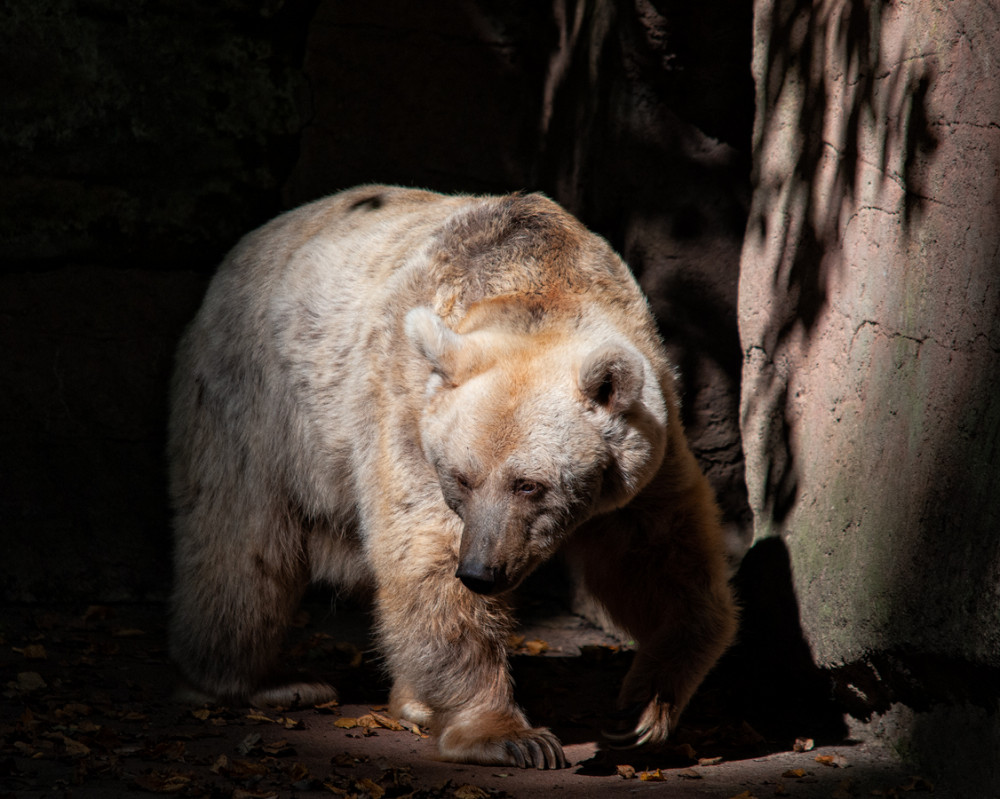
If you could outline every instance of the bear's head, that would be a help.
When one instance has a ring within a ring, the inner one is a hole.
[[[420,425],[421,449],[437,476],[445,502],[464,522],[456,574],[471,591],[493,595],[515,588],[536,566],[550,557],[571,532],[590,517],[626,505],[652,477],[662,461],[666,437],[666,410],[658,379],[647,359],[622,337],[604,334],[596,342],[574,330],[541,328],[528,333],[502,325],[488,325],[463,333],[452,330],[429,307],[410,310],[405,322],[407,336],[430,368]]]

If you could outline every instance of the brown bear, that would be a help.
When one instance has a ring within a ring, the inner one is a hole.
[[[617,702],[622,720],[612,742],[623,746],[663,742],[691,695],[734,636],[736,617],[715,500],[684,439],[673,373],[644,297],[625,264],[604,241],[538,193],[493,197],[454,196],[366,185],[286,213],[244,238],[223,262],[180,346],[173,385],[169,451],[176,545],[171,650],[194,695],[217,701],[285,704],[322,702],[336,697],[328,683],[282,678],[277,658],[286,627],[310,581],[372,591],[379,644],[392,680],[391,711],[433,730],[442,757],[457,761],[550,768],[567,766],[561,744],[548,729],[532,727],[513,699],[505,645],[512,626],[509,593],[538,565],[562,549],[592,597],[639,645]]]

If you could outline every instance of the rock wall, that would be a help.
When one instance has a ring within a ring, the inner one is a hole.
[[[882,720],[904,704],[921,711],[949,708],[933,723],[918,714],[892,732],[928,757],[968,745],[967,758],[996,785],[1000,666],[1000,228],[1000,94],[995,53],[1000,52],[1000,10],[995,5],[927,0],[910,4],[872,2],[759,0],[755,4],[754,70],[758,109],[754,140],[754,192],[741,265],[738,318],[744,354],[742,420],[747,482],[758,540],[779,537],[788,549],[803,628],[818,664],[833,670],[841,700],[858,718]],[[961,731],[956,706],[979,707]]]

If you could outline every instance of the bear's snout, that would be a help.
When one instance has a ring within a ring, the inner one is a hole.
[[[459,565],[455,575],[470,590],[481,595],[490,595],[499,592],[502,588],[495,569],[488,567],[484,564],[475,562],[464,562]]]

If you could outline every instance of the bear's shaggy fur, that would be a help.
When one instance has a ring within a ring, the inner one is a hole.
[[[611,736],[620,746],[663,741],[695,689],[734,636],[736,618],[716,504],[684,439],[673,376],[643,295],[626,266],[607,244],[543,195],[453,196],[367,185],[289,212],[245,237],[224,261],[178,351],[170,430],[171,489],[175,512],[176,572],[170,651],[192,688],[211,700],[282,704],[323,702],[336,696],[331,685],[282,677],[276,661],[286,627],[310,580],[372,591],[380,645],[393,681],[391,710],[434,731],[442,756],[450,760],[546,768],[567,765],[560,743],[548,729],[531,727],[513,698],[505,644],[512,624],[506,597],[536,566],[562,549],[596,602],[640,645],[618,699],[624,726]]]

